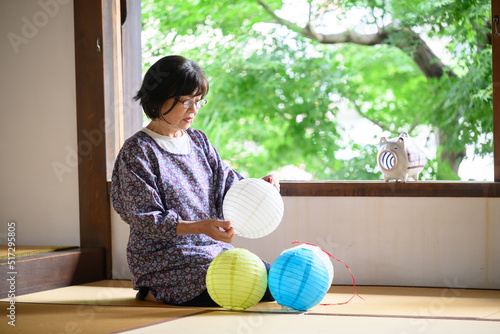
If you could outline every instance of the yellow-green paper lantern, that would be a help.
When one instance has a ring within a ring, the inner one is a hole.
[[[267,288],[267,271],[265,265],[258,256],[243,248],[233,248],[218,255],[211,263],[207,271],[206,282],[207,290],[211,298],[220,306],[229,310],[244,310],[256,304],[261,300],[265,293]]]

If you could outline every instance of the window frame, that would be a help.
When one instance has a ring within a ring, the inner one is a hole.
[[[492,42],[492,61],[493,73],[492,77],[493,91],[493,120],[494,182],[448,181],[432,181],[426,182],[422,181],[412,182],[358,181],[347,181],[331,182],[327,181],[305,182],[293,182],[289,181],[281,183],[281,196],[364,196],[387,197],[500,197],[500,36],[495,36],[496,25],[492,24],[491,38]],[[500,16],[500,1],[492,1],[492,18]]]

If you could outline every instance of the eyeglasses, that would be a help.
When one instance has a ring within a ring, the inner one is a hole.
[[[187,99],[183,101],[177,100],[177,101],[182,103],[182,106],[186,109],[190,109],[194,104],[198,110],[199,109],[203,107],[207,104],[207,100],[203,99],[199,100],[200,101],[195,101],[191,99]]]

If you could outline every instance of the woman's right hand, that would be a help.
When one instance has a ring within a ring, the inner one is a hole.
[[[235,234],[233,228],[231,225],[230,221],[226,221],[213,219],[205,219],[207,220],[193,221],[184,221],[180,220],[177,225],[177,235],[198,234],[204,234],[216,240],[225,242],[230,243],[233,239]]]

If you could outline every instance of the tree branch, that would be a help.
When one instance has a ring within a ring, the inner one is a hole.
[[[296,25],[296,24],[292,22],[282,18],[275,14],[274,10],[271,9],[266,3],[261,0],[257,0],[258,3],[263,7],[265,11],[273,17],[276,22],[287,27],[292,30],[296,31],[300,31],[302,29]]]
[[[418,34],[409,29],[397,29],[392,24],[379,28],[378,32],[374,34],[359,34],[353,31],[347,31],[336,34],[322,34],[317,32],[309,22],[305,27],[301,28],[297,24],[280,17],[262,0],[256,0],[274,19],[277,23],[285,26],[292,30],[297,32],[306,37],[323,44],[351,43],[360,45],[369,46],[384,44],[392,44],[389,37],[399,34],[405,38],[398,38],[398,43],[393,45],[397,47],[410,56],[422,72],[428,78],[440,78],[446,71],[449,76],[456,77],[456,74],[451,70],[447,68]]]
[[[266,3],[261,0],[256,0],[264,9],[268,13],[272,16],[277,23],[283,25],[292,30],[298,32],[304,36],[324,44],[348,43],[349,42],[357,44],[370,46],[372,45],[381,44],[387,37],[383,34],[362,35],[352,31],[347,31],[342,33],[326,35],[316,32],[309,22],[303,29],[293,22],[292,22],[278,16]],[[385,27],[381,30],[387,29],[389,27]]]
[[[313,27],[309,23],[299,32],[304,36],[317,41],[323,44],[352,43],[367,46],[374,46],[372,45],[382,44],[387,38],[387,34],[383,33],[367,34],[359,34],[353,31],[346,31],[341,33],[335,34],[321,34],[315,31]],[[389,27],[384,27],[382,31],[383,31]]]
[[[353,103],[355,111],[363,118],[364,118],[371,122],[375,125],[379,127],[384,131],[388,131],[389,129],[385,123],[378,121],[369,117],[362,111],[360,106],[358,104],[355,99],[350,99],[352,98],[348,97],[351,102]]]

